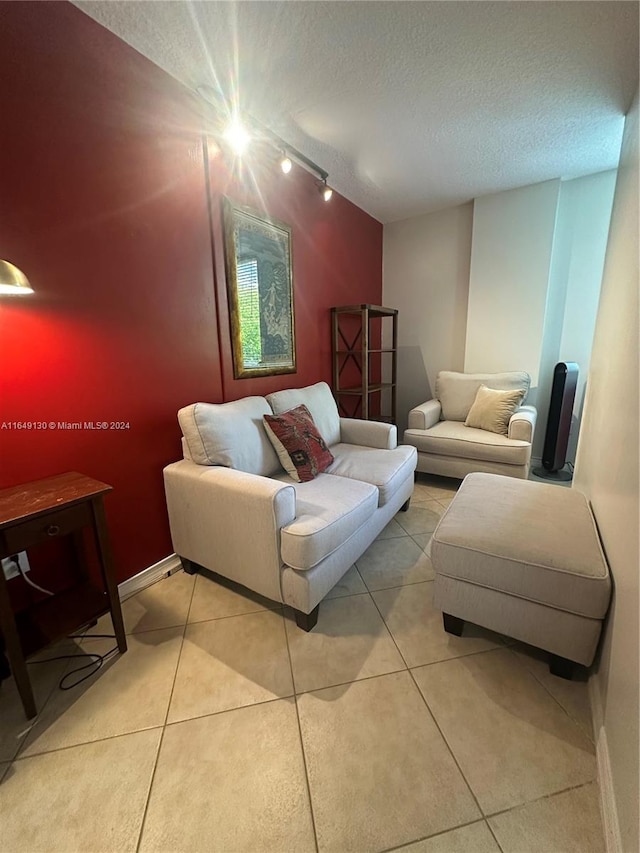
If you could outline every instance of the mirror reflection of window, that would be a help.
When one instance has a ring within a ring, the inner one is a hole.
[[[237,267],[237,280],[238,302],[241,330],[243,363],[245,367],[251,367],[258,366],[262,360],[262,343],[260,325],[260,302],[257,259],[253,258],[239,260]]]

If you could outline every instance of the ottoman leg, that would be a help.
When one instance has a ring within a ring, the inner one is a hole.
[[[555,676],[568,680],[572,680],[574,667],[574,663],[572,661],[562,657],[550,654],[549,665],[550,672]]]
[[[444,629],[446,632],[456,636],[462,636],[464,625],[464,620],[449,614],[443,612],[443,621]]]

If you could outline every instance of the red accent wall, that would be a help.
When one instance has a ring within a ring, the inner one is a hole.
[[[21,298],[0,297],[0,488],[68,470],[79,470],[115,486],[106,504],[120,582],[172,552],[162,486],[162,466],[180,457],[177,408],[197,400],[218,401],[331,379],[329,306],[354,302],[380,302],[382,290],[382,225],[338,195],[324,204],[311,175],[300,169],[284,178],[273,165],[263,167],[252,191],[230,173],[215,144],[204,146],[200,103],[188,90],[72,5],[58,2],[0,3],[3,48],[0,57],[2,135],[0,145],[0,255],[26,271],[37,293]],[[255,380],[233,380],[220,221],[221,195],[258,208],[263,201],[268,213],[292,225],[298,373]],[[60,429],[58,422],[128,422],[128,430]],[[4,423],[30,422],[56,423],[56,429],[1,428]],[[209,187],[205,179],[205,152],[209,150]]]

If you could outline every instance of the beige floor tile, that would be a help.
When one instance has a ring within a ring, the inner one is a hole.
[[[480,816],[472,797],[446,746],[408,673],[402,672],[353,683],[347,687],[335,687],[298,696],[298,705],[319,849],[336,853],[378,851],[457,826]]]
[[[265,611],[227,618],[191,624],[187,626],[168,718],[172,722],[266,701],[294,694],[282,613]]]
[[[421,502],[435,499],[434,489],[429,485],[420,481],[416,480],[411,498],[411,502]]]
[[[571,681],[554,676],[549,672],[548,653],[520,643],[515,646],[514,651],[520,660],[527,668],[545,687],[567,712],[581,727],[590,740],[594,741],[592,717],[586,669],[577,673]]]
[[[252,852],[315,851],[310,810],[294,700],[277,701],[171,725],[166,729],[155,775],[141,841],[141,852],[188,851],[194,853],[243,851]]]
[[[27,738],[23,754],[30,755],[162,725],[165,720],[182,641],[183,628],[170,628],[128,636],[128,652],[111,657],[96,674],[69,690],[54,692]],[[83,642],[83,650],[104,653],[113,647],[115,640],[88,639]]]
[[[599,806],[598,788],[596,782],[576,789],[552,796],[490,818],[489,822],[501,846],[504,853],[522,853],[526,851],[549,851],[555,853],[604,853],[605,849]]]
[[[354,564],[343,577],[329,592],[325,597],[325,600],[330,599],[366,593],[366,587],[362,579],[357,570]]]
[[[434,578],[433,568],[429,559],[419,546],[409,536],[403,538],[375,541],[358,560],[356,565],[368,589],[373,590],[397,587],[402,585],[426,581]]]
[[[485,814],[510,808],[569,787],[592,781],[596,772],[593,744],[508,649],[482,653],[413,670],[414,676]]]
[[[428,475],[419,473],[417,477],[416,486],[420,486],[433,498],[439,499],[453,497],[456,493],[460,486],[462,481],[454,478],[442,477],[435,475]]]
[[[160,738],[160,730],[156,729],[75,747],[25,759],[14,762],[0,787],[0,812],[2,816],[2,849],[14,853],[48,853],[52,851],[68,853],[106,853],[135,851]]]
[[[296,692],[307,691],[403,669],[405,665],[369,594],[365,594],[321,602],[318,623],[312,631],[306,632],[297,627],[293,618],[287,618],[286,625]]]
[[[474,625],[466,624],[463,637],[456,637],[444,631],[441,612],[433,607],[432,600],[433,581],[394,589],[375,591],[372,595],[396,643],[409,667],[413,667],[463,656],[499,647],[501,643],[499,636]]]
[[[381,532],[378,536],[376,540],[382,540],[402,537],[407,535],[406,531],[401,527],[395,519],[392,519]]]
[[[197,575],[191,607],[187,621],[191,623],[261,611],[280,607],[279,603],[270,601],[247,589],[224,578],[215,578],[204,575]]]
[[[485,822],[479,821],[477,822],[401,848],[397,853],[502,853]]]
[[[412,538],[427,555],[430,556],[430,545],[432,537],[431,533],[426,534],[413,534],[411,538]]]
[[[195,582],[195,577],[179,571],[167,578],[163,579],[126,600],[122,606],[126,632],[133,633],[179,626],[183,626],[186,622]]]
[[[444,512],[443,508],[437,500],[431,500],[423,502],[412,504],[406,512],[399,512],[395,517],[399,525],[410,535],[417,534],[431,534],[435,529],[441,517]]]
[[[29,732],[39,719],[27,720],[14,679],[10,678],[0,683],[0,761],[12,760],[25,742]],[[38,713],[41,715],[48,699],[57,686],[68,664],[67,660],[28,664],[29,675]],[[71,641],[65,641],[46,648],[33,659],[43,659],[65,654],[72,654],[79,650],[79,645]]]
[[[443,498],[437,498],[438,501],[445,509],[448,508],[451,503],[453,499],[453,496],[449,497]]]

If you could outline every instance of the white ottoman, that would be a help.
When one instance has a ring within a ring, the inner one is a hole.
[[[573,662],[588,666],[592,663],[611,596],[611,579],[588,501],[577,490],[490,474],[471,473],[464,480],[457,494],[441,519],[432,537],[431,557],[436,574],[434,586],[434,604],[443,611],[444,630],[461,636],[465,620],[551,652],[551,673],[571,679]]]

